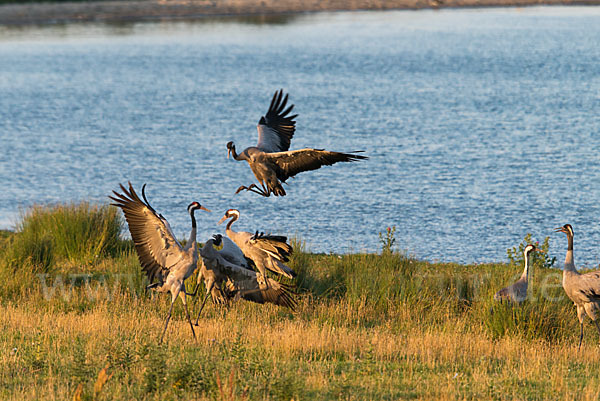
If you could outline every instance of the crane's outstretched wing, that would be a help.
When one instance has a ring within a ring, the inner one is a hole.
[[[301,172],[318,169],[325,165],[332,165],[338,162],[350,162],[367,159],[367,156],[358,155],[359,151],[352,153],[345,153],[306,148],[298,150],[283,152],[272,153],[265,156],[270,162],[274,163],[278,167],[277,176],[279,180],[284,181],[293,176]]]
[[[140,263],[150,282],[154,283],[156,279],[160,283],[164,282],[170,268],[181,259],[183,252],[182,247],[173,234],[171,229],[165,219],[154,210],[147,201],[144,193],[145,183],[142,190],[144,200],[140,199],[129,182],[129,190],[120,184],[123,195],[113,190],[114,196],[108,196],[114,201],[113,205],[122,209],[129,226],[129,230],[133,239]]]
[[[288,150],[295,131],[295,123],[294,119],[297,115],[288,116],[294,106],[292,104],[289,108],[285,109],[288,98],[287,93],[282,100],[283,93],[283,89],[276,91],[273,97],[267,113],[260,120],[257,127],[258,133],[258,142],[257,147],[264,152],[279,152]]]
[[[254,276],[252,279],[242,280],[229,279],[225,284],[226,290],[234,297],[239,294],[240,297],[246,300],[260,304],[269,303],[286,307],[294,312],[297,303],[294,297],[293,288],[290,286],[279,282],[268,277],[268,288],[260,288],[254,271]]]

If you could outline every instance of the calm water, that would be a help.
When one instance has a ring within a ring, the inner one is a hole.
[[[551,252],[562,262],[566,248],[564,234],[552,234],[552,229],[569,221],[576,231],[576,257],[578,264],[592,266],[600,262],[600,62],[600,8],[546,8],[336,13],[264,20],[228,19],[187,22],[0,28],[0,227],[13,227],[20,210],[32,204],[87,200],[102,203],[119,182],[148,183],[147,195],[154,206],[168,218],[178,236],[187,236],[190,225],[185,206],[194,199],[216,212],[200,215],[200,240],[223,229],[214,225],[228,207],[240,208],[243,216],[236,228],[299,235],[313,252],[377,251],[380,247],[378,233],[395,224],[398,248],[424,259],[463,262],[504,261],[507,247],[516,246],[528,231],[538,238],[551,236]],[[256,124],[278,87],[288,91],[299,115],[292,148],[317,147],[343,151],[366,150],[370,161],[336,166],[302,174],[289,181],[288,197],[264,199],[249,193],[233,195],[238,185],[255,182],[247,164],[226,159],[226,142],[234,139],[239,149],[256,143]]]

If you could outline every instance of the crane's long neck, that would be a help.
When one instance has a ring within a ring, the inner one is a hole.
[[[238,216],[234,214],[231,219],[228,223],[226,227],[226,231],[228,234],[229,236],[229,234],[234,231],[231,228],[232,224],[236,221],[238,220]]]
[[[525,279],[527,281],[529,278],[529,274],[530,270],[529,268],[530,264],[529,260],[531,253],[530,251],[526,251],[525,250],[524,255],[525,264],[523,272],[521,276],[521,279]]]
[[[230,149],[232,157],[236,160],[238,161],[247,159],[247,155],[243,154],[245,153],[243,152],[240,154],[239,155],[236,151],[235,145],[232,145],[231,149]]]
[[[564,270],[576,271],[575,264],[574,265],[573,244],[573,236],[568,234],[567,233],[568,245],[568,249],[566,254],[564,266]]]
[[[192,228],[188,242],[190,248],[193,249],[197,246],[196,238],[197,230],[197,225],[195,215],[195,209],[190,210],[190,215],[192,224]]]

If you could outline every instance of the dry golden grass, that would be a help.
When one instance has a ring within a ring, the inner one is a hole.
[[[238,397],[246,394],[252,399],[273,398],[363,399],[396,398],[432,399],[597,399],[600,395],[600,351],[596,342],[588,341],[578,354],[575,341],[552,344],[543,341],[527,341],[514,336],[492,341],[482,327],[468,327],[468,322],[458,319],[444,326],[419,325],[401,305],[393,314],[408,319],[400,331],[392,321],[385,319],[372,327],[338,325],[318,318],[324,315],[349,315],[352,308],[343,301],[323,303],[304,297],[297,313],[293,315],[274,307],[237,303],[227,311],[211,306],[197,328],[198,343],[194,342],[180,309],[173,320],[164,348],[156,345],[168,304],[166,299],[137,298],[126,292],[113,299],[101,301],[82,311],[65,310],[52,300],[45,304],[38,299],[24,299],[18,304],[9,303],[0,307],[1,355],[0,359],[1,397],[9,399],[66,399],[72,397],[81,382],[89,398],[100,371],[109,362],[115,377],[107,382],[100,396],[106,399],[218,398],[232,371]],[[176,381],[187,357],[203,364],[205,371],[200,373],[207,382],[197,388]],[[160,365],[163,369],[156,388],[148,385],[149,370],[160,370]],[[122,362],[124,349],[130,353],[130,362]],[[75,294],[73,302],[86,294],[82,290]],[[160,356],[159,361],[152,359],[153,352]],[[221,391],[217,383],[217,373],[220,377]]]
[[[516,268],[501,264],[470,266],[422,263],[397,254],[375,255],[310,255],[298,244],[291,265],[298,272],[299,304],[295,313],[279,307],[238,302],[224,308],[208,304],[196,330],[198,341],[194,342],[180,303],[176,305],[164,346],[157,345],[169,304],[168,296],[144,292],[145,283],[131,244],[121,243],[119,253],[98,258],[67,258],[50,255],[53,262],[41,274],[30,262],[28,247],[20,247],[22,265],[14,270],[11,233],[3,233],[5,248],[0,254],[0,400],[87,400],[240,399],[336,399],[547,400],[595,400],[600,398],[600,350],[596,331],[588,323],[581,352],[577,352],[578,324],[572,304],[563,295],[557,270],[539,268],[535,271],[531,298],[518,308],[491,302],[492,294],[512,280]],[[199,307],[198,300],[191,300],[192,312]]]

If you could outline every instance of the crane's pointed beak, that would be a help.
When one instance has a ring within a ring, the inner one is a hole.
[[[208,212],[210,212],[212,211],[208,209],[203,206],[200,206],[200,209]]]
[[[556,231],[554,232],[564,232],[564,227],[561,227],[553,229]]]
[[[229,159],[231,154],[231,150],[232,149],[228,148],[228,152],[227,157]]]
[[[546,251],[542,250],[543,249],[536,248],[535,251],[539,253],[546,254]]]
[[[217,224],[219,225],[223,223],[228,217],[227,215],[224,215],[219,221]]]

